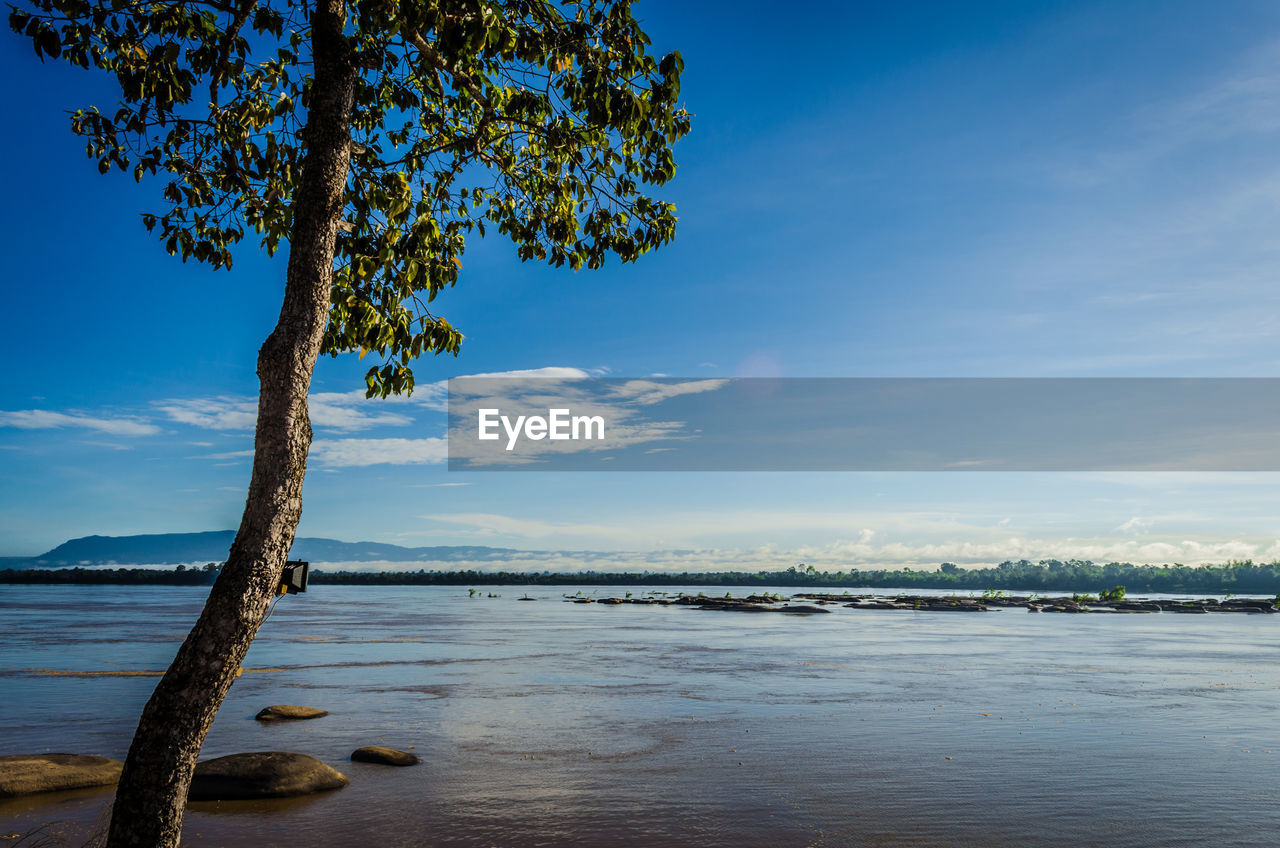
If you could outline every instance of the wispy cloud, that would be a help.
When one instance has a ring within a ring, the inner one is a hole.
[[[365,398],[362,392],[340,394],[320,393],[311,395],[308,400],[309,411],[312,422],[315,426],[348,431],[365,429],[378,426],[402,426],[412,424],[414,418],[378,407],[380,400]]]
[[[400,465],[433,464],[442,463],[447,459],[448,452],[447,441],[442,438],[409,439],[400,438],[367,439],[350,438],[334,440],[316,440],[311,447],[311,460],[321,465],[333,467],[361,467],[381,464]]]
[[[363,392],[346,393],[316,393],[308,398],[309,412],[313,426],[344,431],[352,431],[381,426],[403,426],[413,423],[413,417],[376,407],[382,401],[365,399]],[[247,397],[218,396],[210,398],[177,399],[159,402],[155,407],[172,421],[203,429],[237,431],[254,430],[257,417],[257,403],[255,399]]]
[[[238,459],[250,457],[254,456],[254,450],[250,449],[216,453],[190,457],[193,459],[202,459],[223,460]]]
[[[1269,373],[1275,370],[1274,341],[1280,330],[1274,281],[1280,244],[1280,172],[1274,152],[1280,137],[1280,41],[1262,34],[1256,48],[1237,51],[1201,73],[1188,66],[1162,76],[1161,84],[1137,88],[1119,97],[1084,78],[1072,95],[1090,107],[1082,120],[1037,126],[1020,119],[1010,133],[1028,141],[1009,156],[980,159],[990,179],[1009,184],[1018,201],[990,206],[997,218],[988,228],[1000,237],[976,240],[964,255],[928,259],[953,290],[1005,291],[1006,297],[973,296],[943,319],[957,340],[950,353],[925,366],[964,367],[968,373],[1004,374]],[[1005,347],[985,343],[992,326],[1018,337],[1019,362],[1012,362]],[[1170,339],[1196,339],[1196,344],[1171,344]]]
[[[601,556],[626,569],[639,567],[711,570],[722,568],[776,568],[803,561],[828,570],[888,568],[930,568],[947,561],[970,567],[990,566],[1006,560],[1080,559],[1104,562],[1204,564],[1249,559],[1268,562],[1280,559],[1280,542],[1266,522],[1255,522],[1257,533],[1239,526],[1223,533],[1219,522],[1193,522],[1172,514],[1159,517],[1159,527],[1170,526],[1170,532],[1154,532],[1156,521],[1136,535],[1131,532],[1141,521],[1125,528],[1104,529],[1097,523],[1072,529],[1058,528],[1052,519],[1042,526],[992,517],[971,520],[947,511],[849,511],[812,509],[719,509],[638,514],[631,511],[576,520],[553,514],[532,516],[517,512],[436,512],[421,516],[429,522],[421,534],[454,544],[471,540],[525,550],[531,548],[584,549],[577,558],[581,567],[600,567]]]
[[[1108,137],[1100,142],[1097,133],[1075,139],[1074,146],[1049,147],[1038,152],[1036,161],[1053,181],[1074,188],[1091,188],[1136,176],[1161,166],[1168,158],[1209,146],[1220,148],[1225,141],[1244,136],[1266,136],[1280,131],[1280,41],[1268,41],[1238,57],[1234,63],[1220,74],[1185,90],[1147,103],[1119,118]]]
[[[221,430],[251,430],[255,427],[257,410],[256,401],[250,398],[221,396],[212,398],[181,399],[158,402],[156,408],[175,422],[204,429]]]
[[[608,393],[620,398],[634,401],[637,405],[646,406],[655,405],[671,398],[686,395],[699,394],[717,390],[730,383],[728,379],[705,379],[701,380],[666,382],[661,383],[648,380],[629,380],[617,386],[610,387]]]
[[[67,413],[42,410],[0,411],[0,426],[31,430],[74,428],[88,429],[119,436],[139,436],[152,435],[161,432],[161,428],[137,417],[96,417],[73,412]]]
[[[1153,523],[1151,519],[1138,516],[1134,516],[1116,528],[1118,532],[1134,535],[1140,535],[1146,533]]]

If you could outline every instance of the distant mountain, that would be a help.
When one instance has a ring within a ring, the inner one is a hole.
[[[224,561],[235,534],[232,530],[195,533],[152,534],[115,537],[94,535],[70,540],[39,556],[28,558],[0,557],[0,568],[40,568],[86,566],[115,566],[147,564],[199,564]],[[488,560],[505,561],[518,552],[512,549],[475,546],[406,547],[376,542],[346,542],[321,538],[297,538],[290,554],[291,558],[319,562],[374,562],[379,561],[441,563]]]

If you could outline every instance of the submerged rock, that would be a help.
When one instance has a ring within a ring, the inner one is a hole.
[[[1220,611],[1273,614],[1278,611],[1272,599],[1240,598],[1228,598],[1220,602],[1219,607]]]
[[[930,603],[920,607],[920,609],[926,611],[949,612],[986,612],[988,609],[985,605],[974,602],[969,602],[964,602]]]
[[[271,705],[258,712],[255,718],[260,721],[297,720],[311,719],[329,715],[328,711],[310,707],[291,705]]]
[[[410,766],[420,763],[419,758],[414,754],[381,746],[366,746],[353,751],[350,756],[352,760],[359,762],[399,766]]]
[[[736,603],[717,601],[698,605],[695,609],[704,610],[732,611],[756,613],[761,613],[775,611],[772,607],[744,602]]]
[[[0,756],[0,797],[10,797],[54,791],[113,785],[118,782],[123,762],[96,756],[59,753],[40,754]]]
[[[849,608],[867,610],[893,610],[941,612],[987,612],[987,606],[978,600],[970,598],[936,597],[932,596],[900,596],[890,600],[859,600],[843,605]]]
[[[828,612],[837,604],[856,610],[945,612],[987,612],[1020,607],[1034,613],[1083,614],[1144,614],[1166,612],[1198,614],[1228,612],[1247,614],[1280,614],[1275,598],[1244,598],[1185,600],[1158,599],[1150,600],[1098,598],[1084,593],[1056,597],[1009,595],[990,589],[981,595],[918,595],[902,594],[887,596],[864,594],[817,592],[796,593],[789,598],[776,594],[753,594],[743,597],[680,594],[673,600],[666,598],[567,598],[575,603],[681,605],[703,610],[761,613],[811,613]]]
[[[196,801],[292,797],[341,788],[350,782],[345,776],[316,758],[303,754],[288,752],[250,752],[221,757],[197,763],[188,796],[189,800]]]
[[[1156,612],[1160,612],[1162,608],[1160,604],[1155,602],[1127,601],[1122,601],[1113,605],[1114,610],[1120,612],[1144,612],[1149,613]]]

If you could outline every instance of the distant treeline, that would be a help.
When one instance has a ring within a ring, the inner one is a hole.
[[[1249,561],[1197,567],[1179,565],[1138,566],[1128,563],[1097,564],[1078,560],[1019,561],[1006,561],[992,568],[968,569],[946,562],[937,570],[819,571],[803,564],[783,570],[755,572],[576,572],[572,573],[487,571],[311,571],[312,584],[355,585],[434,585],[483,586],[502,585],[780,586],[814,588],[889,588],[982,591],[989,589],[1034,592],[1099,592],[1122,584],[1131,593],[1163,592],[1197,594],[1254,594],[1271,596],[1280,593],[1280,563],[1258,564]],[[120,584],[203,585],[212,582],[220,566],[213,563],[200,567],[167,570],[131,568],[12,569],[0,571],[0,584]]]
[[[181,564],[172,570],[133,568],[82,567],[53,569],[10,569],[0,570],[0,584],[114,584],[137,585],[211,585],[218,574],[220,564],[210,563],[201,567],[188,567]]]

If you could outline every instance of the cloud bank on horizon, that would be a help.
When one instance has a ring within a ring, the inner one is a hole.
[[[944,561],[975,567],[1010,560],[1070,559],[1185,564],[1280,559],[1280,539],[1272,519],[1280,505],[1276,473],[911,474],[665,474],[662,498],[649,494],[650,474],[610,474],[614,503],[595,500],[575,483],[582,475],[548,472],[528,477],[490,472],[478,476],[446,472],[448,453],[441,386],[433,385],[421,395],[384,404],[355,393],[319,393],[311,458],[321,489],[324,535],[404,543],[481,544],[520,549],[501,562],[476,562],[466,567],[573,570],[671,570],[776,569],[801,560],[823,569],[933,567]],[[132,426],[111,433],[128,439],[126,451],[183,467],[182,480],[246,471],[252,455],[252,400],[219,396],[166,401],[112,413]],[[598,381],[588,369],[556,368],[484,374],[486,386],[498,381],[530,408],[542,405],[548,375],[560,391],[575,385],[589,410],[592,392],[604,391],[635,410],[661,409],[668,400],[716,393],[730,379]],[[98,433],[107,413],[79,413],[69,419],[22,416],[0,424],[31,439],[46,431],[46,450],[94,451],[94,446],[66,442],[68,427]],[[377,536],[367,530],[389,491],[410,514],[395,516]],[[635,443],[687,438],[675,422],[669,431],[638,427]],[[243,495],[243,488],[226,484],[214,496],[230,505]],[[124,532],[169,532],[173,525],[134,523]],[[740,490],[727,504],[722,481]],[[211,494],[195,489],[174,496]],[[309,489],[308,508],[318,499]]]

